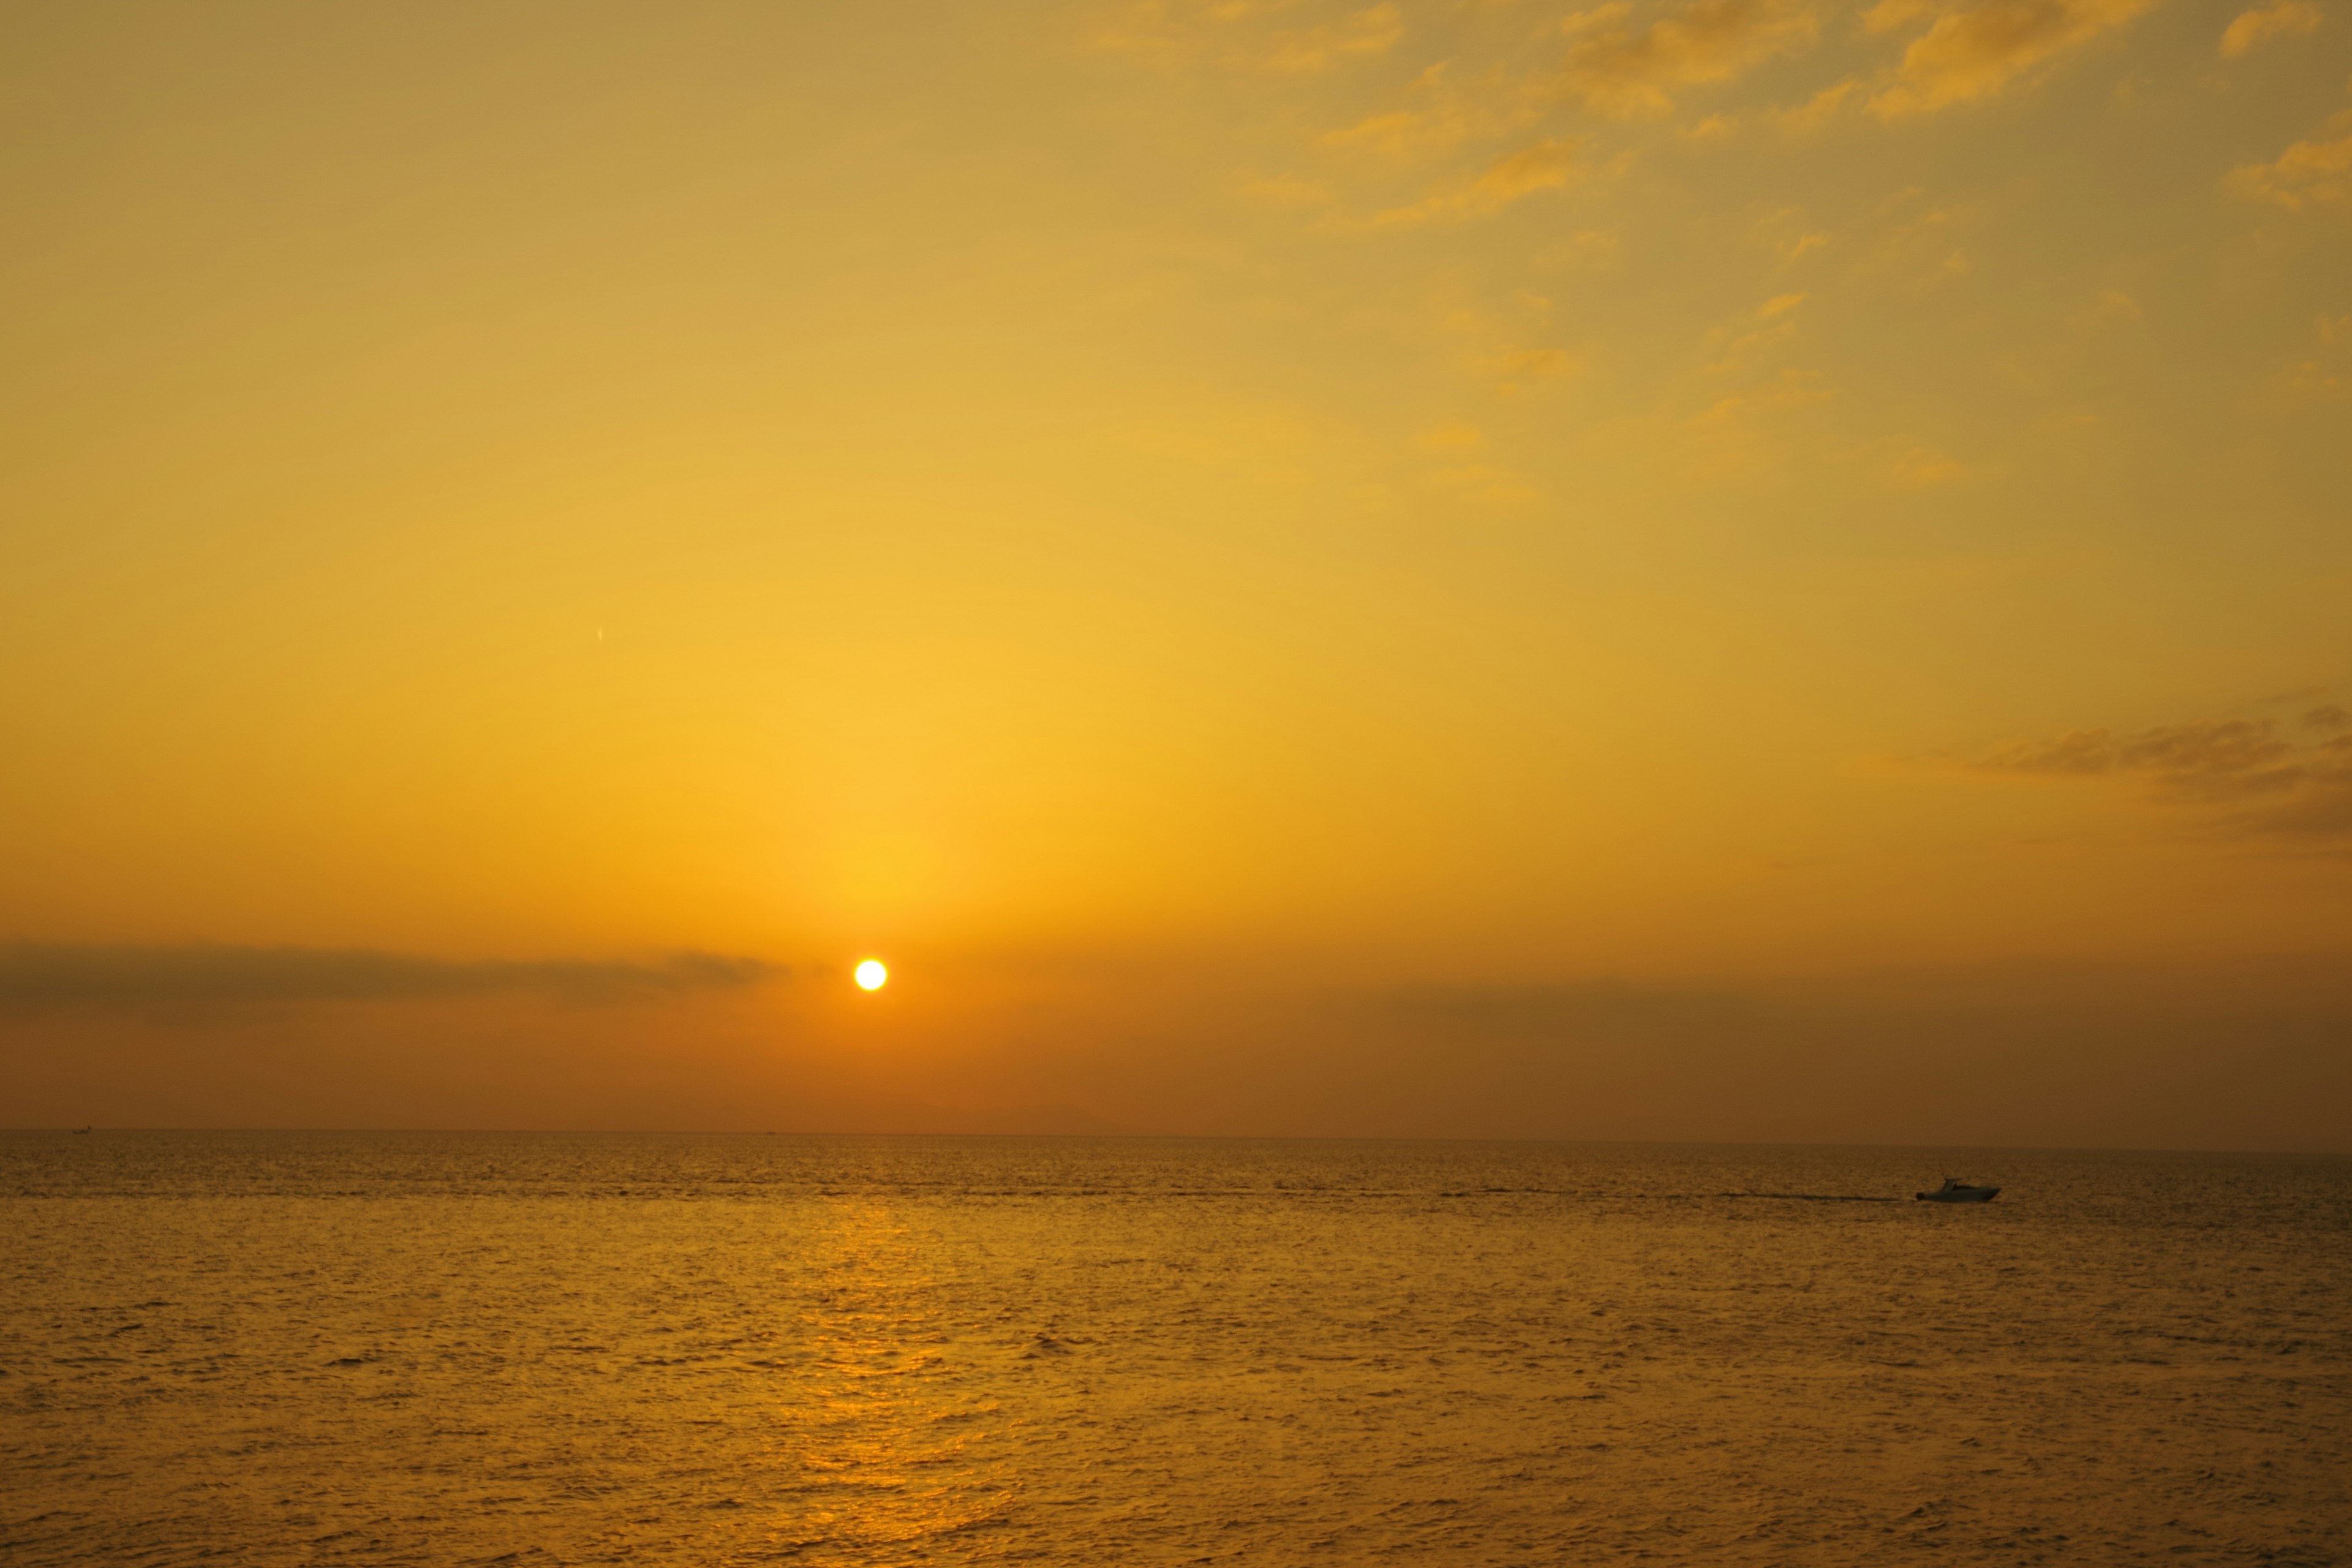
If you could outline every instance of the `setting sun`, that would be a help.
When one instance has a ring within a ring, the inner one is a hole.
[[[855,983],[862,989],[868,992],[877,991],[886,984],[889,974],[886,967],[879,960],[868,959],[858,963],[854,971]]]

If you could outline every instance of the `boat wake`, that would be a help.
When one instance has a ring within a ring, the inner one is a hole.
[[[1721,1198],[1837,1203],[1893,1203],[1902,1201],[1898,1198],[1873,1195],[1829,1194],[1797,1193],[1727,1192],[1717,1194]]]

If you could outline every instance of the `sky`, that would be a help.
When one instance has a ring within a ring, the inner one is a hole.
[[[16,6],[0,26],[0,1125],[711,1129],[1730,1140],[2352,1151],[2352,15],[2313,0],[1568,0],[416,5]]]

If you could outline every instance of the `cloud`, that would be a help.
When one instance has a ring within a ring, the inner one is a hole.
[[[1576,368],[1576,357],[1563,350],[1546,347],[1512,349],[1496,357],[1492,367],[1500,374],[1507,391],[1527,384],[1569,374]]]
[[[1474,451],[1483,448],[1486,444],[1485,436],[1476,427],[1462,422],[1448,422],[1425,430],[1414,437],[1413,446],[1425,452],[1448,453]]]
[[[342,1001],[380,1001],[533,993],[580,1004],[652,1000],[752,985],[785,976],[786,968],[755,959],[687,952],[653,963],[580,961],[457,961],[379,951],[211,945],[84,945],[22,942],[0,946],[0,1009],[23,1010],[61,1007],[130,1007]]]
[[[1458,79],[1443,61],[1423,70],[1407,88],[1407,105],[1373,114],[1323,134],[1324,145],[1401,158],[1456,146],[1465,142],[1501,138],[1539,121],[1548,105],[1523,84],[1516,85],[1498,70],[1468,83]]]
[[[1367,117],[1354,124],[1327,132],[1321,140],[1328,146],[1369,148],[1395,157],[1422,147],[1450,145],[1462,140],[1470,132],[1468,124],[1463,116],[1450,111],[1400,110]]]
[[[2293,404],[2317,400],[2333,401],[2342,398],[2352,387],[2345,378],[2315,360],[2293,363],[2274,384],[2284,401]]]
[[[1732,327],[1710,330],[1705,342],[1710,352],[1717,352],[1717,358],[1706,367],[1709,374],[1723,374],[1741,368],[1766,350],[1792,339],[1798,331],[1795,321],[1787,318],[1809,297],[1801,291],[1778,295],[1760,305],[1749,318]]]
[[[2069,319],[2077,331],[2092,331],[2106,326],[2136,322],[2143,319],[2144,312],[2136,300],[2119,289],[2108,289],[2100,291],[2094,300]]]
[[[2276,736],[2274,722],[2265,720],[2201,721],[2120,737],[2105,729],[2070,731],[2047,743],[2021,742],[2004,749],[1983,764],[1992,770],[2061,775],[2090,775],[2119,772],[2146,772],[2177,777],[2242,778],[2252,771],[2272,766],[2292,752],[2292,745]]]
[[[1773,382],[1718,399],[1690,422],[1701,426],[1731,424],[1759,414],[1805,407],[1832,400],[1835,394],[1822,384],[1821,372],[1785,370]]]
[[[1307,28],[1274,35],[1255,62],[1264,69],[1290,73],[1318,72],[1357,58],[1371,58],[1386,53],[1403,35],[1402,13],[1395,4],[1380,4],[1337,21]]]
[[[1993,97],[2032,68],[2128,23],[2147,8],[2152,0],[1986,0],[1944,15],[1907,47],[1895,82],[1870,100],[1870,109],[1885,120],[1927,112]]]
[[[1880,36],[1901,27],[1921,17],[1934,15],[1938,8],[1933,0],[1878,0],[1862,17],[1864,32],[1872,36]]]
[[[2220,40],[2219,52],[2224,58],[2241,58],[2263,42],[2273,37],[2307,35],[2315,30],[2322,20],[2318,8],[2305,0],[2274,0],[2273,4],[2242,12],[2230,23]]]
[[[1672,109],[1672,92],[1682,88],[1728,81],[1769,58],[1803,48],[1818,36],[1819,21],[1811,6],[1790,0],[1699,0],[1643,28],[1633,24],[1631,5],[1619,1],[1571,16],[1561,26],[1571,40],[1561,72],[1562,84],[1591,111],[1620,120],[1662,114]]]
[[[1969,472],[1966,466],[1944,454],[1925,447],[1913,447],[1895,458],[1888,472],[1889,480],[1900,489],[1925,489],[1957,481],[1967,477]]]
[[[2242,195],[2299,212],[2306,206],[2341,203],[2352,198],[2352,110],[2346,110],[2332,118],[2327,130],[2338,133],[2334,140],[2296,142],[2272,163],[2240,166],[2228,176],[2230,184]]]
[[[1309,26],[1273,32],[1261,31],[1264,19],[1286,7],[1244,0],[1144,0],[1097,17],[1094,41],[1097,47],[1180,59],[1209,58],[1237,70],[1307,75],[1387,53],[1404,34],[1399,5],[1386,2]]]
[[[1818,92],[1802,106],[1776,111],[1774,117],[1785,131],[1802,135],[1817,131],[1837,116],[1852,98],[1861,90],[1861,83],[1856,79],[1848,79]]]
[[[1969,272],[1972,264],[1958,242],[1977,214],[1966,209],[1930,206],[1910,217],[1898,216],[1871,240],[1863,267],[1896,286],[1918,292],[1929,291]],[[1901,193],[1885,205],[1890,216],[1896,215],[1926,193],[1914,189]]]
[[[2312,709],[2292,722],[2273,718],[2207,720],[2121,734],[2104,728],[2069,731],[2052,740],[2014,742],[1971,764],[1979,771],[2052,778],[2137,777],[2153,784],[2158,799],[2169,804],[2224,808],[2213,825],[2224,831],[2249,836],[2306,839],[2352,837],[2352,713],[2331,703]]]
[[[1758,222],[1751,232],[1755,240],[1773,249],[1784,268],[1829,246],[1832,237],[1828,232],[1808,227],[1802,209],[1789,207],[1774,211]]]
[[[1455,189],[1433,195],[1412,206],[1380,213],[1374,221],[1382,227],[1410,226],[1439,218],[1486,216],[1537,192],[1565,187],[1586,172],[1580,159],[1584,143],[1580,138],[1546,139],[1501,159],[1474,180]]]

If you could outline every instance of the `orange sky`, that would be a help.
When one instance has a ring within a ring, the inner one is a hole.
[[[11,16],[0,57],[0,1124],[1048,1128],[2352,1147],[2352,20],[2323,5],[2068,0],[1322,5],[1206,5],[54,8]],[[896,978],[869,998],[845,974],[872,952]]]

